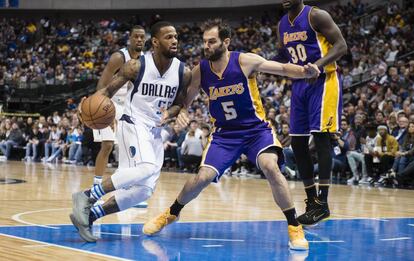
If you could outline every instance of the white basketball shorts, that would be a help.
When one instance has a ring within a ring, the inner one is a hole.
[[[141,123],[134,123],[128,118],[127,120],[121,119],[118,123],[117,137],[119,149],[119,168],[128,168],[139,167],[139,163],[150,163],[157,166],[157,171],[151,175],[151,177],[143,181],[141,185],[145,185],[151,188],[155,188],[155,184],[159,178],[164,159],[164,149],[161,134],[161,128],[153,127],[149,127]]]

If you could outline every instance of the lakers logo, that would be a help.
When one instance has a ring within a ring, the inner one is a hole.
[[[283,41],[284,45],[285,45],[290,42],[297,41],[306,41],[308,39],[307,32],[308,31],[302,31],[300,32],[289,33],[285,32],[284,34]]]
[[[222,97],[229,96],[235,94],[240,95],[244,93],[244,88],[243,83],[239,83],[233,85],[216,88],[214,86],[209,88],[209,92],[210,100],[217,100],[217,98]]]

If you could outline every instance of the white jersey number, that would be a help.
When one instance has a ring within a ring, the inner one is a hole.
[[[289,47],[287,48],[289,52],[290,53],[292,58],[292,62],[296,64],[300,59],[303,63],[304,62],[307,60],[307,56],[306,49],[302,44],[298,44],[296,47],[296,51],[294,47]]]
[[[227,102],[222,102],[221,104],[225,113],[225,116],[226,120],[230,120],[238,118],[237,117],[237,113],[235,109],[234,107],[233,109],[234,104],[233,101],[229,101]]]

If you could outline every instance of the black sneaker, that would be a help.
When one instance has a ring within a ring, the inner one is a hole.
[[[297,221],[301,224],[305,226],[309,226],[317,224],[320,221],[329,218],[330,214],[329,208],[327,203],[319,201],[320,200],[316,199],[312,201],[308,200],[305,200],[306,206],[306,212],[297,218]]]

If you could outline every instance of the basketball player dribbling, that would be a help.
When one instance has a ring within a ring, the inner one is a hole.
[[[243,152],[265,175],[270,185],[275,203],[280,207],[286,217],[288,224],[289,247],[294,250],[307,250],[309,247],[302,228],[296,220],[296,212],[291,197],[286,180],[279,170],[278,160],[283,161],[281,146],[271,125],[265,119],[265,114],[256,81],[256,73],[260,72],[288,76],[295,78],[311,78],[319,76],[319,70],[314,64],[308,64],[303,67],[291,64],[283,64],[265,59],[255,54],[249,53],[230,52],[228,48],[231,36],[231,29],[219,19],[206,21],[203,36],[205,58],[193,70],[192,81],[188,90],[186,101],[187,107],[199,92],[200,88],[209,96],[209,109],[214,127],[203,155],[201,164],[198,174],[188,180],[175,201],[165,212],[144,224],[143,234],[152,235],[159,232],[166,226],[178,220],[181,209],[192,200],[196,198],[202,190],[212,182],[218,182],[224,171],[236,161]],[[178,118],[185,122],[189,123],[188,112],[183,109]]]
[[[280,53],[284,53],[292,64],[304,65],[310,63],[316,64],[322,73],[310,81],[298,79],[293,82],[292,89],[290,125],[291,123],[290,133],[292,140],[291,144],[295,157],[299,172],[304,184],[307,196],[306,203],[306,212],[296,219],[303,225],[313,225],[322,220],[327,219],[330,215],[327,199],[331,177],[332,159],[332,150],[330,133],[338,133],[342,107],[342,89],[337,70],[336,61],[347,52],[347,45],[338,27],[334,22],[331,16],[325,11],[305,5],[302,0],[282,0],[283,7],[289,11],[281,20],[278,26],[278,33]],[[318,157],[319,181],[319,192],[316,188],[313,171],[313,165],[308,145],[311,133],[314,138]]]
[[[101,184],[102,180],[102,176],[105,172],[109,157],[115,143],[117,143],[116,138],[116,128],[117,122],[122,115],[123,107],[128,90],[133,85],[132,82],[128,82],[118,90],[112,98],[114,104],[116,109],[116,115],[114,125],[98,130],[93,129],[94,142],[101,142],[101,147],[96,159],[95,168],[94,184]],[[145,42],[145,30],[142,26],[136,25],[131,28],[130,33],[128,46],[112,54],[97,84],[97,90],[104,88],[109,84],[115,74],[118,73],[123,64],[127,63],[130,59],[137,59],[141,56]]]
[[[91,226],[95,220],[109,214],[127,209],[147,199],[152,195],[162,167],[164,150],[161,134],[161,125],[167,118],[176,116],[182,108],[187,88],[191,80],[191,71],[180,62],[176,57],[178,45],[176,29],[173,25],[162,20],[151,27],[151,40],[153,52],[148,52],[137,60],[132,59],[122,66],[118,73],[105,88],[99,90],[96,92],[111,98],[124,84],[131,80],[133,87],[128,90],[122,115],[119,121],[117,137],[120,145],[119,167],[112,176],[103,179],[102,184],[96,184],[88,190],[72,194],[73,212],[69,217],[83,239],[88,242],[94,242],[98,239],[91,233]],[[93,204],[105,194],[114,191],[114,195],[102,205],[93,206]]]

